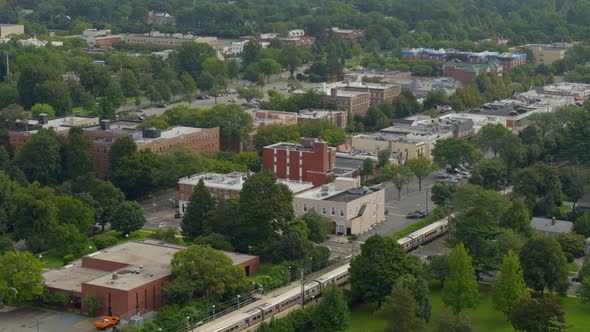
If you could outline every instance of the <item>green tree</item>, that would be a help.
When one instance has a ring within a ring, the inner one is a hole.
[[[253,123],[251,115],[246,112],[238,105],[228,105],[222,104],[214,106],[214,107],[203,112],[197,124],[209,128],[216,127],[220,127],[220,139],[223,147],[229,146],[232,141],[238,140],[242,142],[246,142],[253,127]]]
[[[371,175],[373,175],[375,171],[375,164],[374,160],[370,158],[366,158],[363,162],[361,173],[366,176]]]
[[[245,67],[252,63],[258,61],[260,52],[261,52],[262,48],[262,46],[256,40],[252,39],[251,38],[244,46],[243,52],[242,52],[241,56],[242,62],[242,66]]]
[[[120,72],[119,76],[119,80],[120,86],[125,97],[135,97],[139,95],[139,82],[136,75],[132,70],[125,68]]]
[[[202,92],[206,92],[210,90],[213,87],[215,78],[212,74],[204,70],[196,81],[197,88]]]
[[[478,147],[484,151],[491,151],[496,158],[499,152],[502,148],[507,137],[514,134],[507,128],[501,124],[486,124],[480,129],[474,138],[474,141],[477,147]]]
[[[301,136],[300,130],[299,132],[296,126],[278,125],[267,125],[259,128],[253,138],[254,146],[260,151],[265,146],[282,142],[298,142]]]
[[[176,48],[176,52],[172,56],[172,62],[175,63],[177,72],[186,72],[190,74],[195,81],[199,78],[202,69],[201,65],[204,60],[215,55],[215,50],[205,43],[184,43]]]
[[[293,194],[285,185],[276,182],[276,176],[272,173],[264,171],[251,176],[246,180],[242,188],[238,208],[241,222],[240,222],[237,242],[236,247],[242,250],[247,249],[249,245],[257,248],[269,243],[277,237],[277,231],[285,228],[288,223],[294,219],[294,212],[292,204]]]
[[[90,208],[84,205],[80,200],[67,196],[61,196],[56,199],[55,205],[58,209],[57,220],[60,224],[69,224],[74,226],[81,234],[88,235],[92,232],[92,228],[95,222],[93,212]]]
[[[523,278],[523,272],[517,255],[510,251],[504,258],[500,269],[500,273],[492,287],[492,298],[495,308],[500,311],[509,316],[515,306],[519,303],[522,298],[528,297],[528,291]]]
[[[274,60],[270,58],[264,58],[258,62],[258,68],[260,73],[266,76],[267,81],[270,81],[270,77],[271,75],[280,73],[281,67],[279,63]]]
[[[436,109],[437,106],[450,105],[450,101],[445,91],[441,89],[432,89],[426,96],[423,102],[423,109],[426,110],[432,109]]]
[[[407,288],[397,284],[393,289],[390,296],[386,299],[384,304],[378,313],[386,319],[387,323],[385,331],[390,332],[394,332],[417,331],[415,332],[425,331],[425,323],[423,319],[417,315],[417,305],[411,291]]]
[[[192,76],[189,74],[185,72],[183,72],[180,77],[181,87],[182,85],[182,91],[185,97],[189,103],[192,101],[192,97],[195,92],[197,88],[196,83]]]
[[[380,150],[378,153],[378,165],[380,168],[384,168],[385,166],[389,164],[389,160],[391,155],[391,151],[388,149],[383,149],[385,150]]]
[[[113,144],[111,148],[109,158],[111,165],[111,169],[117,168],[119,162],[123,157],[131,155],[137,151],[137,146],[131,137],[127,136],[116,140]]]
[[[290,72],[290,77],[293,78],[294,74],[298,67],[302,65],[302,53],[300,49],[291,45],[287,45],[282,48],[281,53],[279,59],[280,64]]]
[[[449,274],[449,257],[445,255],[440,256],[432,256],[429,258],[428,271],[432,277],[434,279],[439,281],[444,288],[444,282]]]
[[[208,72],[214,76],[220,75],[224,75],[225,73],[225,63],[217,58],[216,56],[212,56],[207,58],[201,63],[201,66],[202,70]]]
[[[59,81],[49,81],[36,85],[34,89],[35,97],[36,102],[49,104],[54,108],[56,115],[61,115],[70,114],[72,110],[72,101],[68,85],[66,83]]]
[[[568,286],[566,259],[558,242],[554,239],[542,236],[538,236],[529,240],[522,248],[519,255],[524,274],[524,279],[527,286],[539,292],[544,292],[545,288],[554,291],[556,290],[561,292],[566,290]]]
[[[47,240],[46,231],[56,224],[57,209],[55,206],[55,193],[53,189],[48,187],[42,187],[37,181],[25,188],[19,188],[14,194],[12,198],[13,205],[9,220],[13,220],[14,234],[14,239],[25,239],[30,250],[34,252],[47,248]]]
[[[112,172],[112,182],[118,187],[130,198],[137,198],[152,192],[158,185],[158,181],[160,180],[159,169],[161,165],[157,156],[150,150],[142,150],[122,158],[118,162]]]
[[[258,89],[250,87],[241,87],[237,89],[237,90],[239,98],[241,98],[245,99],[247,104],[251,104],[250,103],[253,99],[262,98],[263,96],[262,92]]]
[[[105,225],[110,223],[113,212],[120,203],[124,201],[125,196],[121,190],[114,186],[111,182],[102,180],[90,175],[80,177],[75,180],[72,185],[72,190],[74,194],[78,199],[83,200],[86,205],[92,207],[94,211],[95,220],[101,225],[103,230]]]
[[[575,210],[575,205],[578,201],[587,191],[590,178],[585,167],[579,166],[567,166],[559,169],[559,177],[563,192],[574,204],[573,210]]]
[[[302,220],[304,221],[307,226],[309,230],[309,240],[320,243],[326,240],[329,229],[332,222],[329,218],[321,215],[314,210],[316,209],[312,209],[302,216]]]
[[[574,223],[574,229],[575,233],[583,235],[585,238],[590,237],[590,214],[586,213],[580,215],[578,215]]]
[[[390,292],[396,280],[400,277],[412,271],[412,265],[403,248],[396,241],[389,237],[385,237],[378,235],[372,235],[365,243],[361,245],[361,254],[353,259],[351,263],[350,273],[351,291],[353,298],[364,301],[373,302],[377,302],[379,307],[385,298]]]
[[[557,206],[561,205],[561,185],[556,167],[550,166],[543,163],[537,163],[515,172],[513,179],[513,191],[525,199],[527,206],[533,208],[533,213],[546,214],[550,214]]]
[[[479,302],[479,293],[477,280],[471,263],[471,259],[461,242],[455,248],[449,257],[449,275],[445,280],[442,297],[444,303],[452,309],[455,314],[458,314],[467,308],[475,308]]]
[[[411,177],[411,172],[406,166],[402,166],[394,164],[387,164],[382,170],[382,176],[386,182],[390,182],[395,186],[398,192],[398,202],[401,198],[401,190],[403,186],[409,183],[410,175]]]
[[[170,126],[164,117],[155,115],[150,115],[152,116],[147,117],[141,124],[136,127],[140,129],[145,128],[155,128],[162,129],[162,130],[166,129]]]
[[[234,264],[224,253],[215,250],[208,246],[192,245],[186,249],[176,252],[171,262],[171,270],[172,274],[176,279],[172,283],[184,283],[187,287],[184,291],[192,295],[199,295],[212,294],[220,296],[235,294],[246,286],[246,278],[245,273],[242,267]]]
[[[345,299],[342,291],[339,287],[332,285],[328,285],[322,292],[322,299],[318,305],[314,309],[312,315],[312,319],[314,331],[323,332],[342,332],[347,330],[349,324],[350,316],[348,305]]]
[[[319,136],[320,139],[327,142],[329,145],[335,147],[345,142],[346,140],[346,135],[344,131],[342,129],[338,128],[330,128],[332,129],[327,129],[322,132]]]
[[[62,155],[63,177],[67,179],[73,179],[91,172],[94,168],[91,149],[91,142],[87,139],[84,136],[81,128],[75,127],[70,128],[67,140],[62,147]]]
[[[19,304],[24,301],[29,302],[43,294],[43,278],[41,274],[43,269],[43,265],[40,260],[29,252],[9,251],[0,256],[0,300],[10,304]]]
[[[120,231],[124,234],[128,234],[134,231],[136,231],[142,228],[146,221],[142,207],[138,203],[130,201],[125,201],[120,204],[113,212],[111,220],[111,228],[115,230]]]
[[[462,164],[471,164],[479,159],[480,155],[473,145],[461,138],[445,138],[447,139],[438,140],[435,147],[432,150],[432,154],[436,163],[443,168],[448,166],[453,169]]]
[[[510,207],[502,216],[500,220],[500,227],[509,228],[522,235],[526,237],[532,236],[535,233],[530,224],[530,217],[523,200],[524,199],[518,198],[513,200]]]
[[[54,109],[51,105],[47,104],[37,103],[37,104],[32,105],[31,110],[33,118],[38,118],[40,114],[47,114],[49,118],[53,118],[57,115]]]
[[[472,171],[472,175],[469,180],[469,184],[470,183],[481,186],[487,189],[499,189],[503,185],[506,180],[507,171],[505,163],[501,159],[497,158],[493,158],[491,159],[486,159],[482,160],[476,164]]]
[[[573,233],[563,233],[558,236],[557,240],[559,243],[562,250],[566,255],[568,254],[575,258],[578,258],[584,256],[586,247],[585,244],[585,238],[581,235]]]
[[[419,184],[419,192],[422,188],[422,182],[425,177],[429,175],[436,170],[437,166],[431,161],[427,159],[422,158],[413,159],[409,160],[405,164],[418,180]]]
[[[233,83],[233,79],[237,78],[239,74],[240,66],[239,68],[239,63],[235,60],[229,60],[226,64],[226,68],[227,76]]]
[[[396,285],[409,289],[415,301],[415,306],[416,316],[422,318],[425,322],[429,322],[431,317],[432,305],[431,297],[429,288],[427,283],[425,279],[419,276],[415,277],[410,274],[401,277],[396,283]]]
[[[547,299],[527,298],[523,298],[513,309],[510,315],[509,319],[514,329],[518,331],[563,331],[563,326],[561,326],[565,321],[563,310],[559,306],[556,300],[552,298]]]
[[[214,199],[209,192],[201,178],[193,190],[191,198],[181,224],[183,236],[192,239],[198,236],[202,236],[206,235],[208,228],[207,224],[209,216],[209,211],[214,207]]]
[[[472,332],[471,324],[471,320],[465,313],[460,313],[456,315],[448,312],[445,308],[445,311],[441,315],[436,318],[435,323],[436,328],[435,329],[436,332]]]
[[[54,67],[45,65],[41,62],[38,62],[33,60],[23,65],[20,69],[17,83],[17,87],[20,103],[25,108],[29,109],[38,99],[35,93],[35,87],[39,84],[41,84],[47,81],[56,80],[58,77],[58,72]]]
[[[72,224],[57,224],[52,226],[47,231],[48,246],[53,249],[58,253],[62,255],[72,254],[76,255],[81,253],[85,249],[87,242],[87,237],[80,233],[80,232],[76,226]]]
[[[91,294],[86,296],[83,300],[83,304],[89,311],[90,316],[94,317],[97,315],[97,311],[101,308],[102,308],[102,303],[99,297],[95,294]]]
[[[45,129],[41,128],[32,136],[31,140],[24,144],[18,153],[15,160],[20,169],[22,170],[30,181],[38,181],[42,184],[46,185],[59,183],[62,169],[61,169],[60,146],[56,136],[56,132],[52,129]]]

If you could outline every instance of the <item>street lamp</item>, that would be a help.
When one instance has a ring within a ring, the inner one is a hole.
[[[217,306],[213,305],[212,306],[213,312],[213,316],[215,316],[215,307]]]
[[[190,316],[186,316],[187,320],[187,329],[190,329]]]
[[[239,310],[240,307],[240,300],[241,296],[239,293],[237,296],[237,306]]]

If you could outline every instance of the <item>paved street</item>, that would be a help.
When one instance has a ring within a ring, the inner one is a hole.
[[[169,227],[180,227],[181,219],[175,219],[174,216],[176,210],[175,205],[175,201],[177,198],[177,194],[176,189],[173,189],[155,196],[147,198],[140,202],[144,210],[146,221],[144,228],[149,229],[159,229]]]
[[[0,332],[25,332],[29,331],[34,332],[74,332],[93,331],[97,330],[92,325],[93,319],[71,313],[60,312],[43,309],[27,307],[15,308],[8,308],[0,309]]]

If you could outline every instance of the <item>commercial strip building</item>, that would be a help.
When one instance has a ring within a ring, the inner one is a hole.
[[[527,57],[526,53],[503,53],[486,51],[478,52],[466,52],[449,49],[416,48],[402,50],[402,59],[407,60],[413,60],[417,59],[431,62],[435,64],[441,64],[455,59],[463,62],[476,63],[488,63],[496,61],[503,67],[503,70],[507,72],[513,68],[527,63]]]
[[[97,314],[102,315],[115,315],[120,316],[130,312],[137,313],[156,309],[165,304],[162,294],[162,287],[174,278],[171,273],[171,261],[175,253],[186,248],[182,246],[167,244],[154,240],[143,240],[139,241],[130,241],[89,254],[61,268],[47,271],[42,274],[48,291],[66,294],[69,298],[67,309],[82,313],[88,313],[89,309],[85,306],[84,301],[88,296],[97,296],[102,305]],[[223,252],[234,264],[243,267],[246,276],[253,276],[258,272],[259,258],[255,256],[230,252]]]
[[[334,124],[342,129],[346,129],[348,124],[348,116],[347,112],[343,111],[320,109],[303,109],[305,110],[300,110],[297,117],[298,123],[303,124],[311,122],[318,120],[324,120]]]
[[[294,210],[296,215],[302,215],[313,209],[318,213],[331,219],[334,223],[334,227],[335,233],[345,235],[360,234],[367,231],[374,225],[385,220],[385,191],[381,189],[369,188],[360,186],[360,178],[346,177],[336,177],[333,183],[326,184],[319,187],[294,196],[293,203]]]
[[[140,35],[126,35],[124,41],[129,44],[147,46],[159,46],[169,48],[177,47],[186,42],[205,43],[212,47],[216,48],[217,42],[217,37],[200,37],[189,34],[185,35],[179,33],[171,34],[160,33],[159,31],[153,31]]]
[[[114,44],[123,40],[124,36],[120,34],[113,35],[110,29],[85,29],[82,35],[83,39],[87,42],[89,48],[107,49],[112,48],[113,44]]]
[[[318,186],[328,183],[327,177],[333,173],[332,171],[335,166],[336,148],[329,147],[327,143],[313,138],[302,138],[299,144],[289,143],[279,143],[263,147],[263,169],[271,171],[280,179],[289,179],[293,181],[300,181],[311,182],[314,186]]]
[[[179,211],[181,214],[185,213],[194,189],[202,178],[204,184],[210,193],[214,196],[225,199],[235,198],[239,198],[243,185],[249,176],[249,173],[235,172],[226,174],[210,173],[201,173],[179,179],[178,184],[178,191]],[[278,179],[277,182],[286,185],[294,194],[298,194],[310,189],[314,188],[313,183],[302,181],[294,181],[286,179]]]

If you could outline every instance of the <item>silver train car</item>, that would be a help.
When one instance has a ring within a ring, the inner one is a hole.
[[[447,216],[446,218],[442,219],[424,227],[402,238],[398,239],[398,243],[408,252],[413,250],[419,247],[420,245],[425,244],[445,234],[449,231],[449,221]]]
[[[288,291],[271,299],[264,303],[232,317],[215,322],[215,325],[208,327],[197,328],[197,331],[212,332],[229,332],[240,331],[256,325],[265,320],[269,319],[280,312],[293,306],[301,303],[301,287],[296,287]],[[316,301],[321,294],[323,288],[331,284],[340,286],[348,282],[350,264],[346,264],[325,274],[314,280],[307,283],[303,286],[304,290],[304,298],[306,304]]]

